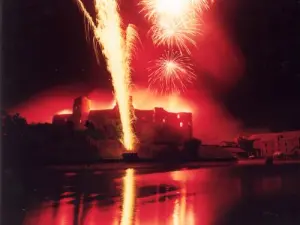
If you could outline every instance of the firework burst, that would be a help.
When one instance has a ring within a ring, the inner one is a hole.
[[[197,35],[201,33],[201,18],[200,14],[205,9],[209,8],[208,0],[141,0],[139,4],[143,6],[141,12],[143,12],[146,18],[151,22],[152,26],[150,32],[154,45],[159,45],[176,46],[180,51],[184,50],[188,53],[190,53],[188,46],[190,44],[195,46],[196,44],[195,39]]]
[[[159,20],[154,23],[150,29],[151,36],[154,44],[158,46],[164,45],[170,48],[174,46],[181,52],[186,51],[189,55],[191,52],[188,45],[196,46],[195,38],[201,31],[201,26],[200,19],[198,22],[195,17],[189,17],[185,19],[187,20],[177,19],[163,18],[159,18]]]
[[[152,66],[148,68],[149,74],[148,80],[149,84],[149,89],[159,93],[166,94],[179,93],[185,91],[188,85],[192,83],[196,78],[194,70],[189,58],[185,56],[178,52],[166,51],[158,60],[154,61]]]

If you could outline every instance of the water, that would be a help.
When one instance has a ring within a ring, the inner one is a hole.
[[[26,190],[20,191],[18,199],[22,202],[22,209],[17,211],[11,211],[7,214],[12,222],[2,224],[49,225],[117,225],[213,225],[226,224],[230,225],[291,224],[300,225],[300,166],[296,165],[258,166],[228,166],[197,169],[155,172],[148,170],[136,170],[132,169],[110,172],[93,171],[77,172],[42,172],[31,179]]]

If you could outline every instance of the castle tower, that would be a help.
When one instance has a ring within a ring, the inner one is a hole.
[[[81,96],[74,100],[73,107],[73,121],[75,125],[76,128],[83,128],[87,119],[88,119],[88,115],[90,111],[90,101],[87,97]]]

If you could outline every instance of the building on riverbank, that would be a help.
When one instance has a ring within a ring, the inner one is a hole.
[[[286,155],[289,155],[298,154],[300,147],[300,131],[289,131],[285,132],[275,133],[270,133],[254,134],[248,137],[249,140],[253,140],[253,146],[254,148],[259,150],[259,156],[268,156],[272,155],[276,152],[280,152]]]

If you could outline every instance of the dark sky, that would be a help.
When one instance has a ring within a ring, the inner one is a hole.
[[[211,15],[228,35],[231,41],[238,47],[245,62],[245,67],[242,75],[228,91],[224,92],[212,91],[213,96],[220,100],[234,117],[242,120],[249,127],[264,127],[268,126],[275,130],[300,129],[300,6],[300,2],[296,0],[215,0],[215,4],[207,16]],[[82,16],[73,0],[4,0],[3,46],[4,66],[1,89],[3,97],[3,107],[11,107],[46,89],[59,85],[80,82],[84,83],[92,89],[96,87],[105,88],[110,88],[109,74],[105,70],[105,65],[97,66],[91,43],[86,42]],[[123,0],[122,11],[127,22],[133,20],[137,26],[144,26],[143,17],[137,18],[136,0]],[[219,85],[212,85],[211,89],[217,89]],[[92,0],[85,0],[90,6]]]

